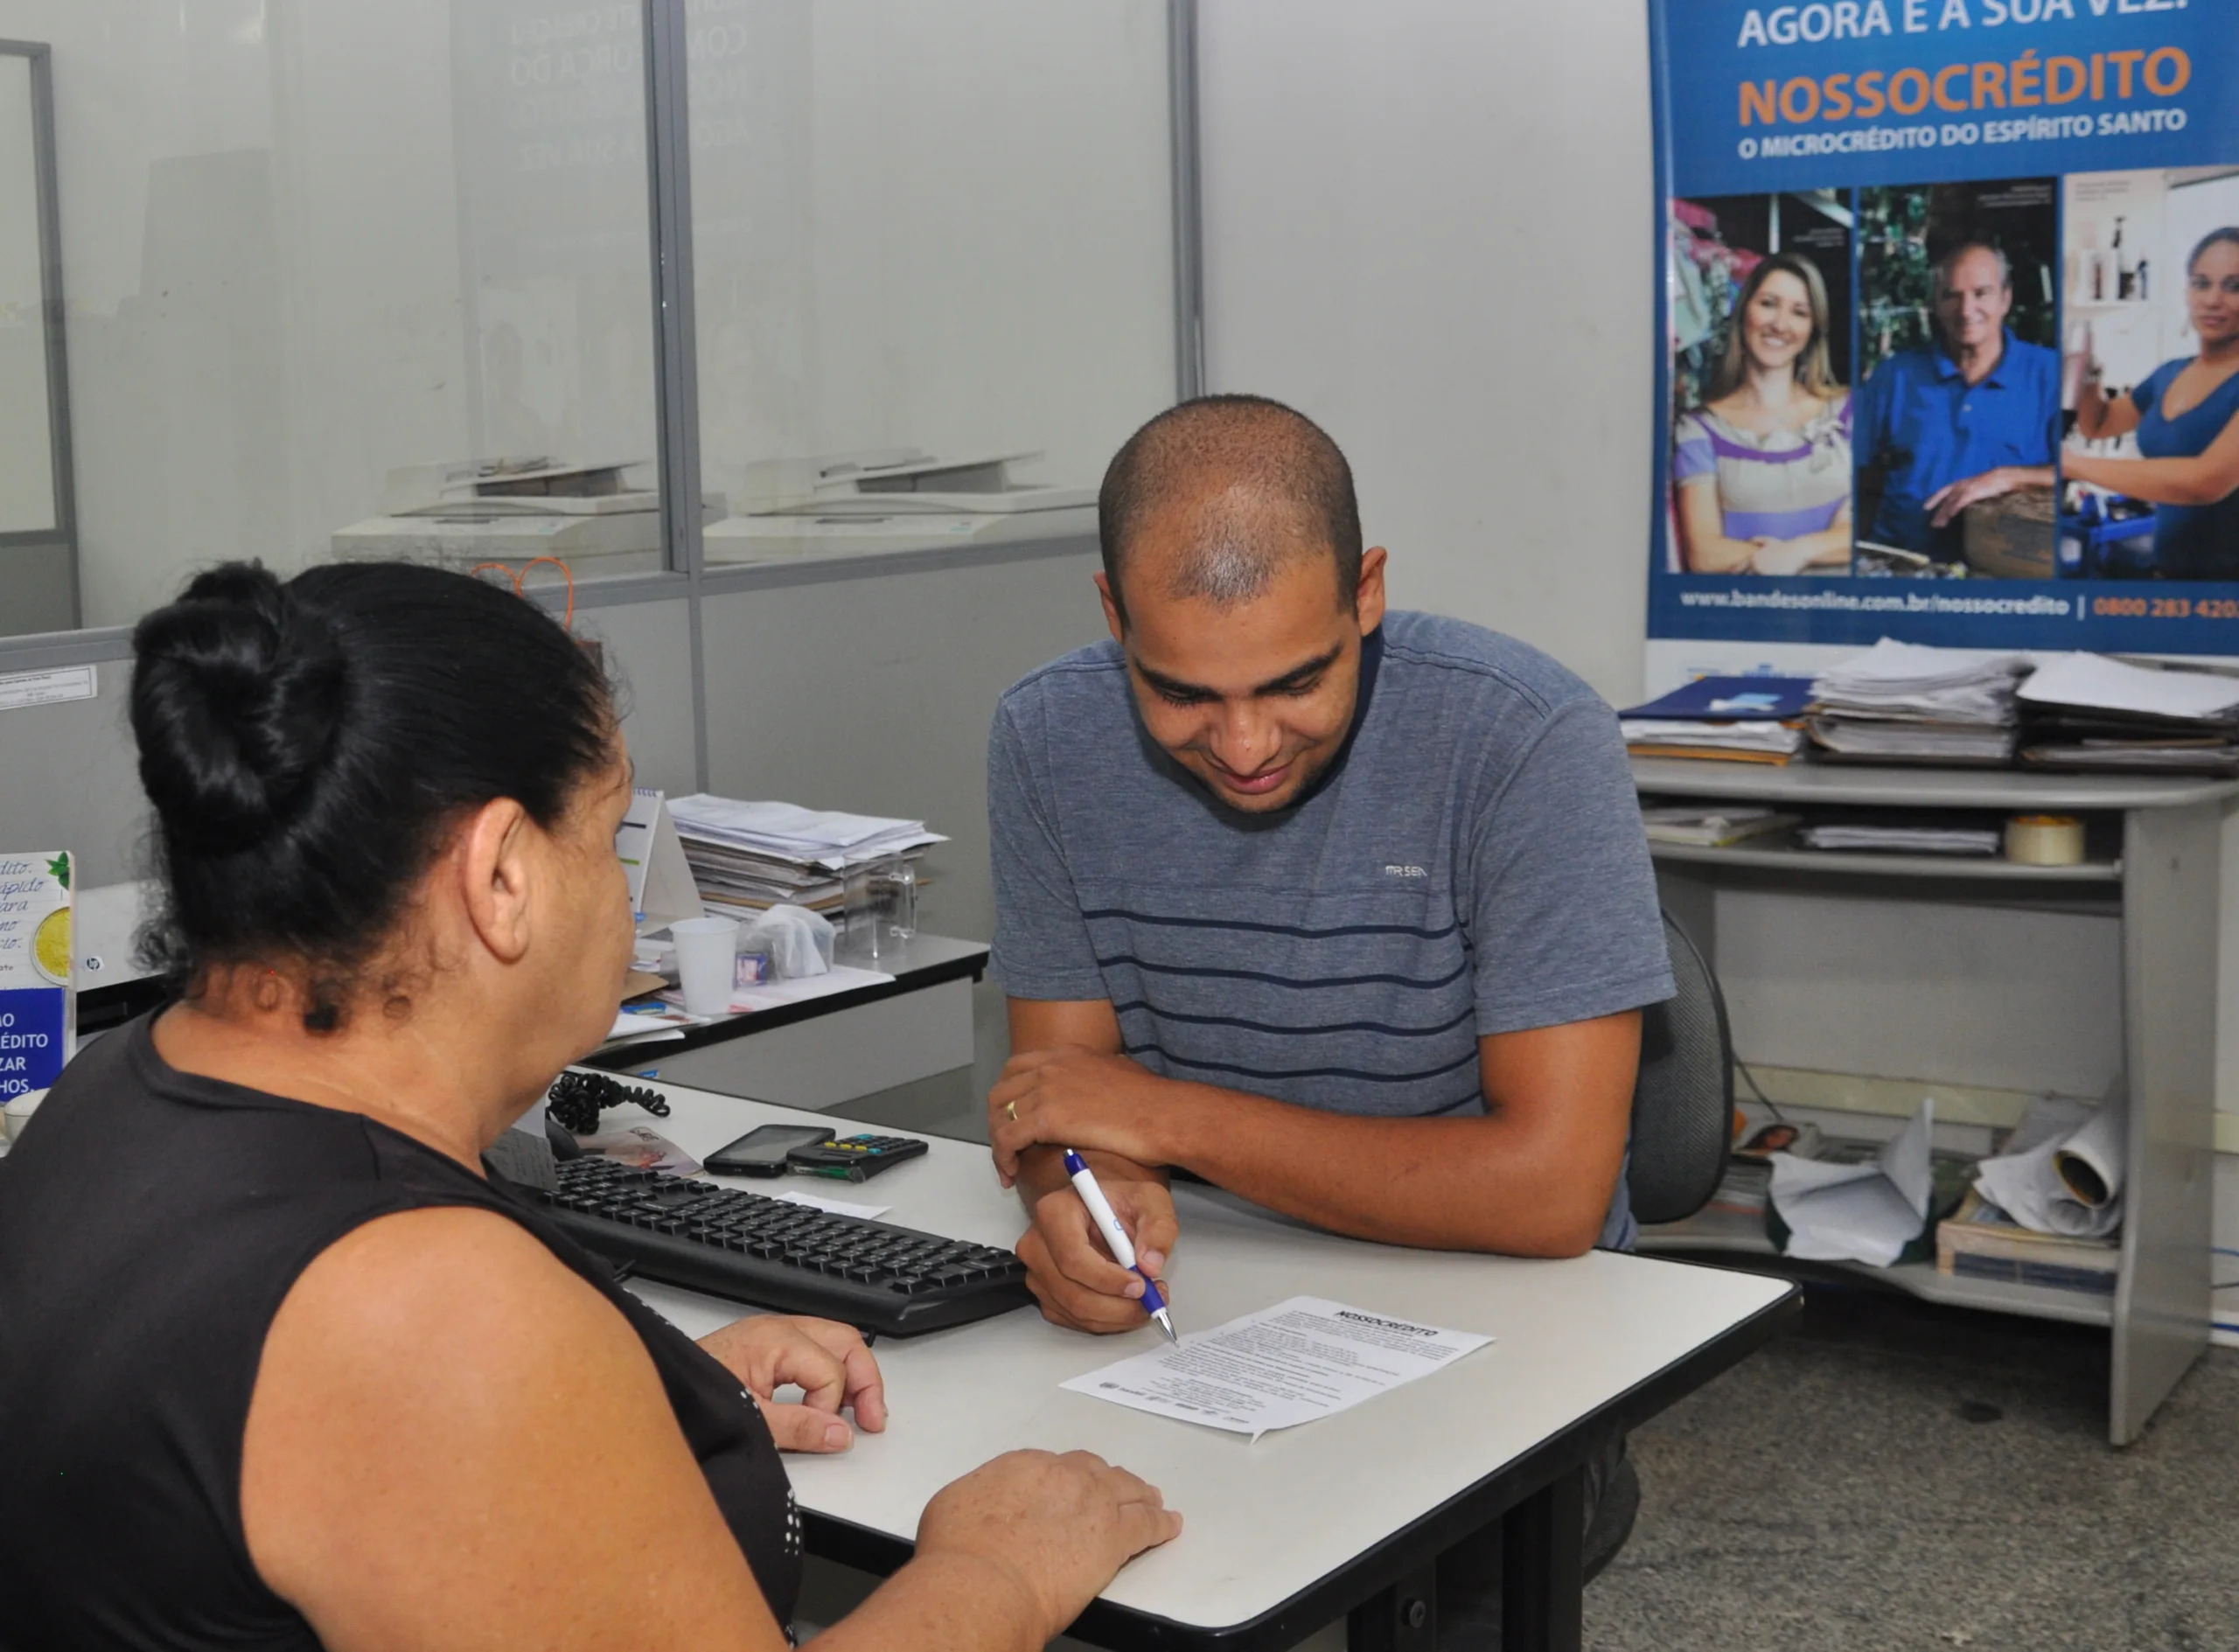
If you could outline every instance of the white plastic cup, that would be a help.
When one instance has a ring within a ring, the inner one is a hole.
[[[0,1107],[0,1136],[11,1143],[18,1139],[46,1094],[45,1089],[14,1097]]]
[[[685,1010],[694,1016],[716,1016],[729,1012],[734,986],[735,965],[741,925],[730,918],[702,917],[677,921],[669,927],[676,949],[680,987]]]

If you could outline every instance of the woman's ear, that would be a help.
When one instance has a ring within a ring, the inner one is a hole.
[[[532,930],[534,825],[520,803],[507,798],[487,803],[467,818],[460,831],[454,854],[467,921],[485,949],[503,963],[516,963],[527,951]]]

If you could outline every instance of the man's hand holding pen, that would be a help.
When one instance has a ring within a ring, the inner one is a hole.
[[[1146,1324],[1145,1279],[1159,1279],[1178,1237],[1178,1224],[1165,1170],[1158,1113],[1170,1110],[1186,1086],[1159,1078],[1125,1057],[1066,1049],[1029,1052],[1012,1059],[989,1099],[990,1138],[1004,1186],[1022,1186],[1034,1223],[1016,1247],[1029,1269],[1029,1284],[1050,1321],[1073,1328],[1104,1335],[1133,1330]],[[1139,1272],[1119,1264],[1065,1169],[1064,1148],[1078,1148],[1132,1244]]]

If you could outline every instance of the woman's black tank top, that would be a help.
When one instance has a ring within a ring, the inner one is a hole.
[[[680,1427],[776,1617],[789,1623],[799,1583],[799,1527],[782,1461],[755,1404],[722,1364],[615,1284],[610,1269],[574,1244],[527,1204],[433,1150],[373,1120],[176,1071],[162,1061],[145,1017],[98,1041],[68,1066],[0,1170],[0,1648],[314,1649],[319,1643],[306,1621],[264,1585],[248,1552],[239,1505],[244,1429],[264,1339],[281,1302],[308,1263],[364,1222],[412,1208],[471,1205],[520,1223],[623,1313],[652,1355]]]

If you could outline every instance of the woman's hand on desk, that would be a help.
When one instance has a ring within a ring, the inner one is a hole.
[[[926,1505],[917,1533],[917,1555],[926,1559],[970,1558],[1008,1574],[1039,1614],[1044,1640],[1059,1635],[1134,1555],[1173,1539],[1182,1530],[1182,1516],[1164,1507],[1161,1492],[1133,1474],[1086,1452],[1017,1451],[999,1457],[945,1488]]]
[[[784,1450],[820,1453],[845,1450],[852,1442],[852,1431],[840,1414],[843,1405],[854,1409],[857,1424],[868,1432],[882,1432],[888,1420],[881,1374],[874,1356],[854,1328],[821,1319],[771,1314],[742,1319],[701,1339],[700,1345],[726,1366],[756,1398],[778,1446]],[[771,1398],[777,1387],[796,1385],[803,1391],[803,1404],[778,1404]]]
[[[817,1638],[833,1652],[878,1652],[936,1647],[994,1652],[1036,1652],[1062,1633],[1133,1556],[1176,1537],[1182,1524],[1154,1487],[1090,1453],[1017,1451],[998,1458],[944,1488],[928,1502],[919,1522],[915,1557],[856,1609]]]

